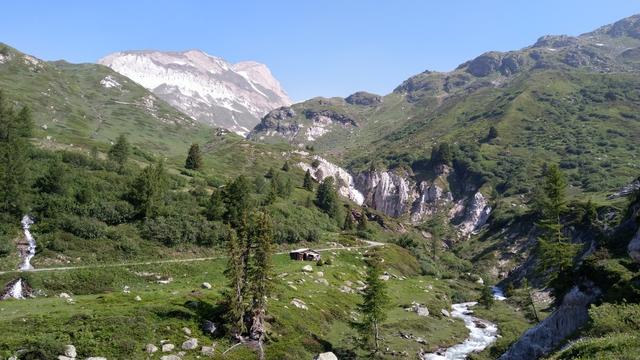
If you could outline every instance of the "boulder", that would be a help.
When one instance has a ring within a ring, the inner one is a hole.
[[[298,308],[302,309],[307,310],[308,308],[305,302],[302,300],[294,298],[291,302],[291,304]]]
[[[70,357],[62,355],[59,355],[57,359],[60,360],[75,360],[75,358]]]
[[[424,317],[429,316],[429,311],[426,305],[424,305],[414,302],[412,302],[412,306],[408,308],[404,309],[407,311],[414,312],[419,316],[420,316]]]
[[[201,354],[208,357],[213,357],[215,354],[215,345],[211,346],[202,346],[201,350]]]
[[[313,272],[313,269],[311,265],[306,265],[302,267],[302,271],[305,272]]]
[[[183,350],[192,350],[197,348],[198,346],[198,340],[195,338],[191,338],[183,342],[182,346],[181,346]]]
[[[202,331],[207,334],[214,334],[217,329],[216,324],[208,320],[205,320],[202,325]]]
[[[210,283],[206,282],[205,282],[201,284],[202,288],[207,289],[211,289],[212,287],[212,285]]]
[[[337,356],[332,352],[324,352],[326,353],[321,353],[315,356],[314,359],[315,360],[338,360]]]
[[[153,344],[147,344],[145,347],[145,351],[150,354],[152,354],[158,351],[158,347]]]
[[[390,277],[389,275],[380,275],[379,278],[380,280],[387,281],[391,278]]]
[[[165,355],[161,357],[160,360],[181,360],[181,358],[179,356],[175,355]]]
[[[183,327],[182,329],[183,333],[187,335],[191,335],[191,333],[192,333],[190,329],[186,327]]]
[[[162,345],[162,352],[170,352],[174,350],[176,346],[170,343],[167,343]]]
[[[68,357],[73,358],[77,357],[77,352],[75,346],[71,345],[67,345],[65,346],[64,347],[64,355]]]
[[[103,357],[88,357],[90,358],[86,358],[86,360],[107,360],[107,358]]]
[[[141,301],[142,299],[139,295],[135,297],[134,300],[137,301]]]
[[[446,317],[450,317],[450,315],[449,311],[445,310],[446,309],[441,309],[441,314]]]

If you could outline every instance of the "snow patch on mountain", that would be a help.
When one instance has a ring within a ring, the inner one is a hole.
[[[266,66],[257,62],[249,61],[232,64],[219,57],[212,56],[198,50],[184,52],[128,51],[115,53],[100,59],[99,63],[107,66],[145,87],[173,106],[199,121],[217,127],[222,127],[244,135],[258,123],[260,118],[274,108],[290,105],[291,101],[288,96]]]

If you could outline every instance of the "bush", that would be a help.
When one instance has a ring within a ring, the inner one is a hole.
[[[95,219],[75,216],[69,216],[61,222],[61,228],[72,234],[85,239],[98,239],[96,238],[106,237],[107,227],[103,222]]]

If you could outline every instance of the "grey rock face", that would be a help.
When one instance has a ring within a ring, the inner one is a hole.
[[[380,172],[375,171],[360,174],[355,180],[356,187],[361,193],[365,195],[365,203],[377,210],[381,211],[390,216],[398,217],[405,213],[408,209],[415,196],[413,193],[411,184],[403,177],[397,174],[385,171]]]
[[[71,345],[66,345],[64,348],[64,355],[68,357],[74,358],[77,356],[77,352],[75,346]]]
[[[359,91],[345,98],[346,102],[353,105],[370,106],[376,105],[382,103],[382,97],[378,95],[362,91]]]
[[[578,39],[574,37],[565,35],[547,35],[539,38],[533,46],[535,48],[560,48],[578,44]]]
[[[496,71],[500,67],[501,63],[501,57],[499,53],[489,52],[491,53],[486,53],[474,59],[468,64],[467,71],[471,74],[478,77],[484,77]]]
[[[588,309],[589,305],[595,301],[600,295],[599,289],[595,288],[582,291],[577,287],[574,287],[564,298],[562,303],[550,316],[534,327],[526,331],[499,359],[502,360],[520,360],[537,359],[549,353],[561,343],[565,338],[573,333],[582,326],[589,320]]]
[[[278,82],[265,65],[251,61],[232,64],[220,58],[211,56],[201,51],[192,50],[184,52],[130,51],[115,53],[102,58],[99,63],[107,66],[145,87],[170,104],[198,121],[218,127],[222,127],[241,134],[246,134],[258,123],[260,118],[274,108],[291,105],[291,101]]]
[[[216,332],[217,329],[216,324],[208,320],[205,320],[202,325],[202,329],[204,333],[208,334],[212,334]]]
[[[304,114],[306,118],[315,122],[319,122],[321,117],[325,117],[330,119],[331,121],[336,122],[347,125],[357,126],[356,120],[349,116],[332,110],[328,110],[324,109],[326,110],[321,110],[317,111],[313,110],[305,110]]]

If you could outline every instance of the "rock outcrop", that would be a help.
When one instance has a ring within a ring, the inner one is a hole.
[[[329,177],[333,177],[335,181],[337,189],[340,195],[353,201],[359,205],[363,205],[364,198],[361,192],[356,189],[353,178],[349,172],[319,156],[314,156],[313,159],[315,164],[309,164],[302,162],[297,165],[305,171],[309,170],[310,174],[316,181],[320,182]]]
[[[562,303],[550,316],[534,327],[525,332],[499,359],[502,360],[530,360],[537,359],[549,353],[562,343],[562,341],[584,325],[589,320],[588,309],[589,305],[595,301],[601,294],[599,288],[588,287],[583,290],[575,286],[564,298]]]
[[[356,178],[356,187],[361,193],[365,195],[364,202],[369,206],[390,216],[399,217],[407,212],[416,195],[409,180],[398,174],[386,171],[371,171],[359,174]]]
[[[476,192],[473,197],[468,200],[468,204],[465,208],[462,222],[458,226],[459,231],[463,236],[467,236],[480,227],[485,224],[488,219],[491,212],[491,206],[489,205],[487,200],[481,192]]]
[[[379,105],[382,101],[382,96],[363,91],[359,91],[345,98],[346,102],[353,105],[370,106]]]

